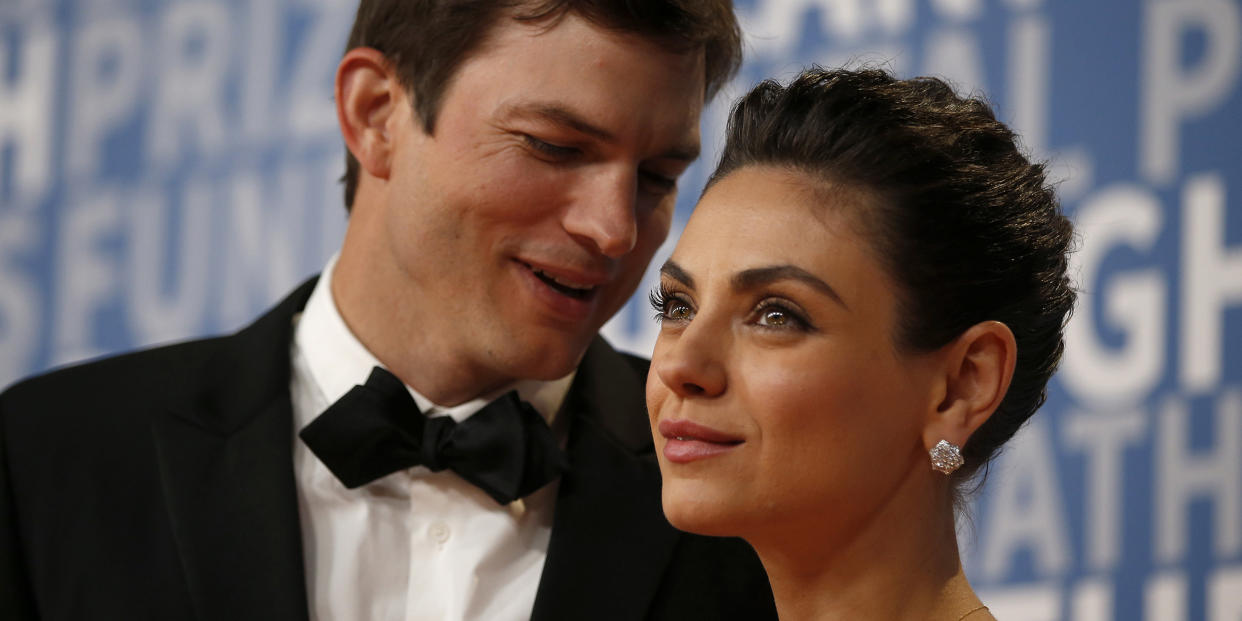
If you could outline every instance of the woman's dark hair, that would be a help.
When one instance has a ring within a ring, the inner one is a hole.
[[[511,18],[521,21],[553,25],[566,15],[575,14],[600,27],[646,38],[675,53],[703,49],[705,66],[705,94],[709,99],[731,78],[742,60],[741,34],[730,0],[499,0],[361,0],[346,48],[374,47],[396,66],[399,78],[413,96],[415,110],[426,132],[432,133],[444,91],[461,64],[478,50],[500,19]],[[358,161],[346,150],[345,203],[347,210],[352,207],[359,171]]]
[[[707,186],[746,165],[770,165],[787,168],[873,196],[863,220],[877,254],[900,288],[896,341],[903,350],[930,351],[945,345],[979,322],[993,320],[1007,324],[1017,340],[1017,361],[1011,385],[998,409],[971,437],[963,449],[966,464],[953,475],[959,483],[973,476],[1046,400],[1046,383],[1057,368],[1063,349],[1063,329],[1077,296],[1066,273],[1073,229],[1046,180],[1043,165],[1030,162],[1017,147],[1015,134],[997,120],[985,101],[957,96],[949,85],[935,77],[899,80],[883,70],[825,70],[817,67],[804,71],[786,87],[770,80],[761,83],[736,104],[729,119],[727,145]]]

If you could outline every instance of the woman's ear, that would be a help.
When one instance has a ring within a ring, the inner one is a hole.
[[[960,447],[964,446],[971,434],[993,414],[1007,393],[1016,363],[1017,346],[1012,332],[1005,324],[995,321],[987,321],[974,325],[943,349],[943,398],[929,419],[924,431],[924,446],[930,450],[942,439]]]
[[[379,51],[372,48],[361,47],[348,50],[338,66],[335,78],[335,99],[338,121],[346,146],[359,163],[362,170],[374,177],[386,179],[390,171],[392,144],[389,125],[398,109],[399,101],[404,101],[404,93],[392,66]]]

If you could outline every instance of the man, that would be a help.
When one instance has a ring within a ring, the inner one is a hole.
[[[0,614],[5,619],[774,619],[766,578],[752,552],[738,541],[680,534],[669,526],[659,510],[659,482],[642,402],[646,362],[616,353],[595,333],[632,293],[653,253],[668,233],[677,177],[697,155],[699,110],[738,63],[737,27],[728,2],[558,1],[519,4],[473,0],[410,2],[364,0],[336,80],[337,113],[349,156],[345,192],[352,212],[343,247],[322,273],[239,334],[138,353],[60,371],[16,386],[0,397]],[[482,419],[517,424],[546,452],[530,450],[547,475],[511,494],[488,486],[470,463],[446,469],[463,431]],[[384,419],[374,451],[345,428],[376,415]],[[406,409],[353,407],[379,394]],[[499,416],[489,403],[512,390],[519,394]],[[387,443],[393,437],[403,460],[393,469]]]

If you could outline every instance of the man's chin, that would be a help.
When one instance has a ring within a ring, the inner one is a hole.
[[[517,339],[510,344],[510,357],[504,363],[514,377],[521,379],[544,381],[556,380],[570,374],[578,365],[595,335],[594,331],[590,335],[580,334],[567,334],[563,332],[555,332],[550,334],[540,334],[537,338]]]
[[[542,381],[550,381],[562,378],[571,373],[576,369],[586,349],[586,344],[580,350],[571,351],[545,352],[545,355],[532,358],[521,364],[517,370],[519,378]]]

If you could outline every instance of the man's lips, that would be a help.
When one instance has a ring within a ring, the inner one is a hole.
[[[580,271],[526,262],[519,259],[518,262],[528,269],[542,282],[557,292],[569,297],[577,299],[587,299],[608,279],[604,276],[586,273]]]
[[[658,426],[659,433],[666,439],[663,454],[667,460],[674,463],[687,463],[727,453],[744,443],[744,438],[723,432],[686,420],[662,420]]]

